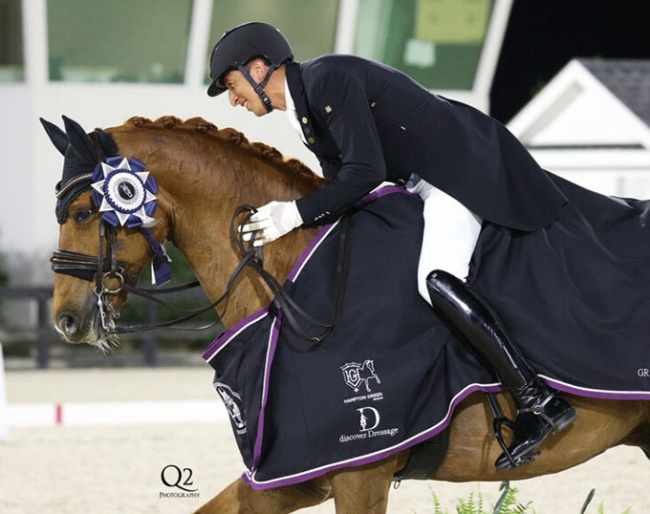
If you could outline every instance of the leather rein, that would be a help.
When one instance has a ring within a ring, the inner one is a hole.
[[[214,301],[197,309],[184,309],[160,299],[159,295],[176,293],[200,286],[198,281],[178,286],[159,289],[136,287],[139,275],[127,275],[125,263],[117,261],[116,250],[116,228],[104,220],[100,220],[99,249],[97,257],[64,250],[54,251],[51,260],[53,272],[95,282],[94,294],[97,298],[98,313],[104,330],[109,335],[164,328],[180,330],[203,330],[214,326],[225,316],[230,295],[240,274],[248,266],[254,269],[265,282],[273,294],[273,307],[281,312],[294,331],[303,339],[313,343],[321,343],[334,328],[342,307],[349,266],[350,244],[348,234],[348,216],[344,215],[341,220],[342,228],[340,236],[333,301],[328,322],[320,322],[303,310],[291,297],[286,287],[282,286],[264,267],[261,249],[253,246],[254,239],[245,244],[237,227],[243,225],[256,210],[250,206],[242,205],[235,210],[230,223],[230,234],[240,255],[240,261],[230,276],[224,293]],[[156,303],[185,313],[177,318],[151,324],[117,325],[114,320],[120,316],[109,298],[123,291],[134,294]],[[178,326],[216,307],[225,301],[222,313],[217,312],[217,319],[207,325],[196,327]],[[316,335],[310,335],[300,326],[299,317],[321,332]],[[109,280],[116,280],[119,285],[110,288],[106,285]],[[244,216],[243,221],[238,223],[240,216]]]

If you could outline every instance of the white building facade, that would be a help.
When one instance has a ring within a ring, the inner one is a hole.
[[[509,128],[527,147],[542,167],[572,181],[603,194],[644,199],[650,198],[650,61],[617,59],[573,59],[509,122]]]

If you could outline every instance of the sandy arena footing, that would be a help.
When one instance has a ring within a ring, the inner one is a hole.
[[[125,513],[142,514],[188,513],[212,497],[241,473],[243,466],[220,402],[211,385],[212,373],[208,367],[187,368],[8,371],[5,375],[9,407],[44,405],[95,405],[113,406],[113,415],[120,417],[137,401],[137,412],[158,412],[155,407],[166,406],[165,413],[142,417],[134,424],[104,416],[100,423],[89,424],[88,420],[66,423],[65,412],[60,423],[56,423],[56,410],[52,421],[35,424],[13,423],[9,428],[9,441],[0,444],[0,513],[5,514]],[[596,489],[595,497],[586,512],[596,514],[602,501],[605,514],[619,514],[631,506],[630,514],[650,513],[650,463],[638,448],[618,447],[581,466],[558,474],[512,483],[519,491],[516,498],[524,504],[529,502],[538,514],[578,514],[590,490]],[[433,493],[450,513],[455,512],[456,499],[480,492],[488,506],[499,498],[498,483],[476,483],[458,484],[408,481],[391,493],[389,509],[390,514],[429,514],[434,512]],[[303,512],[334,513],[334,504],[330,503]],[[197,410],[210,409],[215,408],[204,420],[197,419]],[[178,481],[187,482],[190,493],[172,485]],[[172,422],[175,408],[179,416],[188,418]]]

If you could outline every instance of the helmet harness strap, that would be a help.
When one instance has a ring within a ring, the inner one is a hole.
[[[268,71],[266,76],[259,84],[255,82],[248,71],[243,65],[239,64],[237,67],[238,69],[252,86],[254,90],[262,100],[266,108],[269,113],[273,110],[273,105],[272,107],[271,101],[263,90],[269,80],[271,75],[276,68],[273,66],[269,66]]]

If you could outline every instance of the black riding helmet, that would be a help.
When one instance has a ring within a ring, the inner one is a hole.
[[[209,96],[216,96],[227,90],[223,82],[225,75],[233,69],[239,69],[247,79],[264,102],[268,111],[272,110],[269,99],[262,90],[270,77],[271,73],[286,61],[293,60],[293,54],[290,44],[278,29],[268,24],[260,22],[250,22],[238,26],[224,33],[213,49],[210,60],[210,77],[212,81],[207,91]],[[261,84],[255,83],[244,66],[254,58],[262,58],[270,67],[269,72]]]

